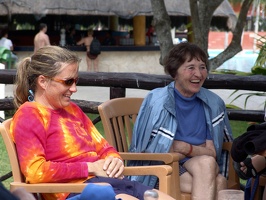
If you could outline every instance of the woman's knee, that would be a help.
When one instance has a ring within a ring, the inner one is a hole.
[[[200,158],[198,160],[198,167],[201,168],[201,172],[207,172],[205,173],[212,172],[215,174],[216,174],[218,165],[217,164],[216,160],[211,156],[209,156],[203,155],[205,156],[200,156]]]
[[[206,169],[207,168],[212,168],[216,169],[217,165],[217,163],[215,159],[213,158],[215,157],[205,155],[204,156],[200,156],[199,160],[198,158],[198,163],[200,167],[202,167]]]

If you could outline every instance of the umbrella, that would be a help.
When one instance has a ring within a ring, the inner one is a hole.
[[[153,15],[150,0],[83,0],[27,0],[0,0],[0,15],[25,14],[33,14],[44,15],[48,14],[61,15],[104,15],[109,16],[114,15],[118,16],[122,18],[131,18],[137,15],[144,15],[149,16]],[[165,2],[167,12],[171,16],[190,16],[190,9],[188,0],[164,0]],[[214,13],[214,16],[220,16],[225,17],[236,16],[230,4],[227,0],[224,0]]]

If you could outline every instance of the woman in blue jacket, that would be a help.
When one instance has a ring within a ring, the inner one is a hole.
[[[208,90],[202,87],[203,84],[208,75],[208,71],[207,67],[208,59],[204,51],[194,44],[186,42],[177,45],[171,50],[165,60],[165,72],[169,74],[173,77],[174,81],[165,87],[152,90],[145,99],[141,107],[134,129],[132,141],[130,148],[130,152],[143,152],[156,153],[175,152],[181,157],[180,166],[180,176],[181,192],[192,193],[192,199],[196,199],[213,200],[217,198],[218,191],[226,188],[226,179],[228,171],[228,154],[222,151],[222,146],[224,141],[232,141],[232,134],[224,102],[219,96]],[[152,176],[141,177],[139,176],[134,176],[130,178],[151,186],[155,186],[157,179]],[[132,161],[129,165],[148,165],[153,163],[148,162]]]

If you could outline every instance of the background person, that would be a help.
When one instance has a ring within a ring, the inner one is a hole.
[[[47,25],[45,23],[41,23],[39,27],[39,32],[35,35],[34,40],[34,52],[35,52],[40,48],[51,44],[50,43],[49,36],[46,34],[47,30]]]
[[[99,61],[98,55],[92,55],[90,52],[90,46],[92,42],[93,38],[93,30],[91,29],[90,28],[87,32],[87,37],[80,38],[82,39],[76,43],[78,44],[76,45],[85,45],[86,47],[86,54],[87,70],[90,71],[91,71],[93,65],[94,71],[96,71],[97,73],[98,69],[98,65]]]
[[[0,47],[3,47],[11,51],[11,57],[13,62],[17,62],[18,60],[18,58],[13,51],[14,49],[12,41],[9,39],[8,38],[8,30],[7,28],[3,28],[1,31]]]
[[[66,31],[66,45],[71,46],[75,46],[76,44],[76,39],[75,37],[76,31],[74,27],[71,27],[67,33]]]
[[[256,175],[260,175],[266,172],[266,160],[264,156],[260,155],[254,155],[254,156],[246,158],[245,160],[240,162],[237,168],[235,165],[235,169],[238,174],[240,178],[246,180],[252,177],[256,178]]]
[[[264,156],[260,155],[254,155],[254,156],[246,158],[245,160],[238,163],[236,162],[234,163],[234,167],[236,172],[241,179],[248,180],[245,187],[245,197],[248,199],[252,199],[251,197],[251,193],[252,195],[254,189],[253,186],[251,188],[251,182],[252,181],[249,179],[253,177],[254,179],[259,178],[260,175],[265,176],[266,174],[266,159]],[[266,190],[264,189],[262,197],[262,200],[266,200]],[[256,187],[255,190],[257,189]]]
[[[71,95],[77,91],[78,72],[80,59],[72,52],[57,46],[47,46],[38,50],[30,57],[25,58],[20,64],[17,71],[14,96],[14,103],[18,109],[14,115],[11,124],[11,133],[15,142],[21,170],[28,183],[49,183],[58,182],[62,183],[66,182],[79,183],[86,182],[90,183],[105,182],[111,184],[116,194],[124,195],[126,199],[132,199],[132,195],[142,200],[145,191],[152,188],[143,185],[137,182],[131,181],[123,177],[124,164],[118,152],[111,146],[107,142],[97,130],[91,121],[83,111],[75,104],[71,100]],[[76,194],[62,193],[59,194],[43,194],[44,200],[65,199]],[[158,191],[161,199],[173,199],[168,196]]]
[[[175,80],[165,87],[152,90],[145,98],[139,113],[135,124],[130,148],[130,152],[148,152],[155,153],[176,152],[180,157],[180,188],[182,192],[191,193],[193,199],[199,199],[210,200],[217,199],[217,195],[219,191],[227,187],[225,177],[228,171],[225,152],[222,152],[223,141],[232,141],[232,134],[224,103],[222,99],[212,92],[202,87],[203,84],[208,74],[207,64],[208,58],[204,51],[194,44],[184,42],[173,47],[166,58],[164,63],[166,72]],[[155,181],[152,179],[132,176],[130,180],[136,180],[151,186]],[[148,165],[153,163],[141,163],[137,161],[131,161],[128,165]]]
[[[156,35],[155,33],[155,29],[153,25],[154,24],[151,24],[148,29],[146,33],[146,36],[148,36],[148,40],[149,44],[152,44],[153,42],[152,38]]]
[[[116,41],[114,37],[112,35],[112,30],[111,32],[110,30],[106,32],[105,37],[103,41],[102,45],[107,46],[115,46],[116,45]]]
[[[248,127],[246,132],[234,139],[233,144],[231,150],[231,155],[234,161],[234,167],[236,172],[241,179],[247,180],[245,188],[245,197],[248,199],[252,199],[253,194],[256,189],[255,184],[252,186],[251,182],[251,178],[258,179],[261,175],[264,176],[266,175],[266,158],[261,153],[266,150],[265,133],[266,126],[265,122],[260,124],[254,124]],[[264,188],[263,200],[266,200],[266,191]]]

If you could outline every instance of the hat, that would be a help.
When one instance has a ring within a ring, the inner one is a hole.
[[[68,199],[69,200],[120,200],[115,198],[116,195],[111,185],[101,185],[90,183],[84,188],[84,189],[81,194],[80,194]]]

